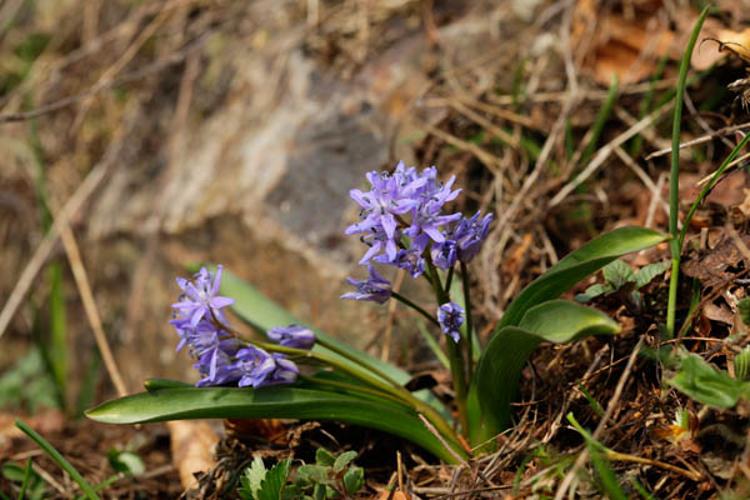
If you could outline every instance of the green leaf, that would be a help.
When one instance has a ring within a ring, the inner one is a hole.
[[[552,300],[528,309],[518,326],[505,326],[489,342],[479,362],[469,395],[471,442],[475,446],[491,438],[508,427],[511,420],[511,402],[515,398],[522,369],[531,354],[543,340],[559,344],[570,342],[585,336],[601,334],[616,334],[619,330],[619,325],[603,313],[591,308],[563,300]]]
[[[662,274],[670,267],[670,261],[664,261],[646,265],[635,274],[636,289],[639,289],[650,283],[653,279]]]
[[[735,356],[734,360],[735,378],[741,381],[748,381],[750,378],[750,346],[747,346]]]
[[[331,452],[324,448],[321,447],[316,450],[316,464],[326,466],[333,466],[334,462],[335,462],[336,458]]]
[[[628,498],[620,485],[614,472],[609,462],[606,457],[606,448],[578,423],[573,414],[569,413],[566,418],[582,436],[584,439],[602,488],[606,494],[606,497],[613,500],[625,500]]]
[[[107,402],[86,412],[87,417],[100,422],[118,424],[144,423],[183,419],[214,418],[283,418],[338,421],[381,430],[406,439],[420,446],[447,462],[453,463],[457,460],[426,427],[411,408],[394,402],[361,395],[334,392],[308,383],[308,387],[288,386],[275,386],[254,390],[246,388],[166,388],[125,397]],[[459,449],[456,443],[451,443]]]
[[[343,471],[357,456],[357,451],[348,451],[339,455],[336,459],[333,465],[333,470],[335,473],[339,473]]]
[[[618,290],[627,284],[636,281],[636,274],[627,263],[619,259],[617,259],[605,266],[602,270],[604,279],[616,290]]]
[[[586,289],[584,293],[576,295],[575,300],[579,302],[584,303],[588,302],[595,298],[600,296],[615,291],[609,284],[595,284],[590,286]]]
[[[90,484],[83,477],[74,466],[64,458],[61,453],[57,450],[42,436],[24,422],[17,418],[15,425],[39,446],[57,465],[70,475],[71,478],[78,484],[86,498],[90,500],[98,500],[99,498]]]
[[[235,299],[235,304],[231,307],[242,319],[258,330],[264,333],[271,328],[291,324],[305,324],[281,306],[266,296],[250,284],[225,269],[223,273],[221,288],[221,294]],[[313,328],[318,339],[322,340],[358,360],[362,365],[374,367],[387,375],[400,384],[405,384],[412,378],[409,373],[389,363],[383,361],[348,345],[321,331]],[[415,396],[447,414],[441,402],[429,391],[414,392]],[[317,344],[312,350],[323,352],[340,359],[341,363],[351,365],[352,361],[348,360],[329,349]]]
[[[261,482],[259,490],[257,492],[256,500],[280,500],[282,496],[287,480],[289,474],[290,460],[283,460],[278,463],[267,472],[264,478]]]
[[[504,314],[497,328],[495,335],[504,327],[517,325],[528,309],[542,302],[557,298],[582,279],[623,255],[648,248],[666,240],[668,235],[641,227],[625,227],[611,231],[592,240],[568,255],[525,288],[511,304]]]
[[[750,326],[750,298],[744,298],[738,302],[737,307],[740,317],[745,326]]]
[[[267,472],[263,459],[257,455],[253,460],[250,466],[246,468],[241,478],[241,486],[239,490],[239,493],[243,500],[255,500],[262,483],[266,476]]]
[[[715,408],[726,409],[734,407],[740,398],[747,394],[748,388],[748,383],[731,378],[728,374],[715,368],[698,355],[691,353],[684,353],[678,372],[667,383],[684,394],[701,403]]]
[[[299,467],[297,471],[298,476],[304,481],[309,484],[321,484],[326,483],[329,479],[329,473],[331,467],[317,464],[306,464]]]
[[[349,468],[343,477],[343,481],[346,492],[349,495],[355,495],[364,485],[364,470],[362,467],[354,466]]]
[[[135,476],[139,476],[145,472],[145,465],[142,459],[135,453],[127,451],[120,451],[113,449],[107,453],[108,460],[112,468],[117,472],[121,472]]]

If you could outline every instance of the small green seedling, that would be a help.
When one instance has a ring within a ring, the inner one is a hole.
[[[266,469],[263,459],[256,456],[252,463],[245,471],[241,479],[241,485],[238,492],[242,500],[278,500],[282,498],[292,498],[286,496],[286,488],[291,464],[290,460],[284,460],[279,462],[269,470]]]
[[[352,463],[358,454],[354,451],[347,451],[337,456],[322,447],[316,451],[316,462],[312,464],[304,464],[292,470],[290,460],[281,461],[268,471],[261,457],[256,457],[243,474],[238,493],[243,500],[265,500],[292,499],[317,500],[343,498],[350,498],[364,487],[364,470]]]
[[[635,271],[623,260],[618,259],[609,264],[602,269],[604,283],[599,283],[589,286],[584,293],[576,295],[577,302],[586,303],[600,296],[606,296],[618,292],[629,292],[628,296],[632,303],[640,308],[642,304],[642,295],[639,290],[669,269],[669,262],[660,262],[647,265]]]

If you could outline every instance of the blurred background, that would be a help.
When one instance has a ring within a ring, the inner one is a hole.
[[[687,34],[704,2],[677,0],[505,0],[495,1],[379,0],[0,0],[0,333],[0,423],[7,427],[13,415],[39,415],[43,408],[55,410],[45,423],[53,429],[64,428],[61,415],[73,416],[122,387],[133,393],[150,375],[195,380],[187,354],[175,352],[175,335],[167,323],[178,290],[173,278],[189,275],[188,266],[204,262],[221,263],[309,322],[352,343],[407,366],[421,362],[414,335],[392,309],[339,301],[346,275],[356,274],[360,243],[342,232],[357,215],[347,191],[363,185],[365,172],[392,167],[399,160],[421,166],[437,165],[444,179],[455,174],[464,190],[460,210],[495,212],[497,222],[476,265],[477,303],[487,333],[517,291],[568,251],[605,228],[631,223],[665,228],[664,188],[669,156],[643,159],[669,144],[669,100]],[[695,135],[730,124],[742,110],[728,84],[745,76],[745,61],[712,43],[702,43],[692,64],[701,82],[686,110],[705,113]],[[750,11],[747,1],[725,0],[707,24],[705,35],[743,45]],[[686,175],[702,178],[717,152],[710,150],[689,162]],[[744,176],[720,202],[734,206],[744,202]],[[112,361],[101,359],[104,343],[112,349]],[[123,382],[112,379],[112,362]]]

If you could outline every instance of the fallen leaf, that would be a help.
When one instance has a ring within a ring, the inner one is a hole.
[[[178,472],[183,488],[189,489],[197,485],[196,472],[205,472],[211,469],[215,464],[214,449],[220,438],[206,421],[195,420],[197,421],[173,421],[167,422],[171,437],[171,447],[173,463]]]
[[[377,500],[409,500],[412,498],[408,494],[400,490],[397,490],[392,493],[388,491],[383,491]]]
[[[724,323],[730,325],[734,325],[734,319],[735,315],[726,307],[717,305],[713,303],[707,303],[703,309],[703,313],[705,317],[713,321]]]

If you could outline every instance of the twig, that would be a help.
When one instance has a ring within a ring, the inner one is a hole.
[[[439,440],[444,447],[454,458],[457,462],[463,465],[468,467],[468,463],[462,458],[444,438],[437,430],[434,426],[422,413],[417,413],[419,418],[428,430],[431,433]]]
[[[510,134],[476,112],[470,109],[457,99],[451,101],[450,105],[458,112],[487,130],[493,135],[506,144],[515,149],[520,147],[518,139],[510,135]]]
[[[111,80],[90,88],[77,94],[65,97],[51,103],[29,111],[0,114],[0,124],[24,121],[48,114],[73,105],[86,98],[113,87],[141,79],[146,76],[182,62],[187,56],[202,47],[208,33],[206,33],[180,51],[145,66],[124,74],[119,78]]]
[[[61,228],[60,235],[64,247],[77,285],[87,318],[94,334],[95,340],[110,378],[120,397],[126,396],[128,391],[118,368],[106,337],[98,310],[82,260],[80,252],[71,228],[66,224]]]
[[[629,358],[626,366],[618,381],[614,394],[610,400],[604,415],[592,435],[593,439],[598,439],[604,430],[608,422],[615,410],[618,404],[626,383],[628,379],[644,341],[644,337],[641,337],[632,352]],[[576,476],[578,469],[584,465],[588,458],[588,449],[584,448],[580,453],[574,465],[566,475],[559,486],[554,499],[559,500],[563,499]]]
[[[103,158],[90,172],[75,192],[67,201],[56,217],[52,226],[28,262],[3,308],[0,312],[0,338],[4,334],[11,320],[40,270],[54,248],[62,228],[66,226],[96,189],[105,177],[125,144],[126,131],[131,128],[138,113],[132,113],[127,125],[120,128]]]
[[[45,481],[56,490],[66,498],[71,498],[71,492],[66,490],[60,483],[56,480],[44,469],[40,466],[32,462],[32,468],[36,474],[37,474]]]
[[[682,149],[705,143],[715,138],[731,134],[735,132],[747,129],[750,129],[750,122],[744,123],[719,129],[714,132],[680,144],[678,148]],[[669,154],[671,152],[671,148],[667,148],[661,149],[650,154],[645,159],[646,161]]]
[[[500,175],[502,168],[501,162],[493,155],[475,144],[466,141],[461,139],[434,126],[424,123],[417,125],[421,128],[444,141],[462,150],[470,152],[481,161],[496,175]]]
[[[559,204],[581,184],[597,171],[616,149],[627,141],[647,128],[657,121],[670,110],[673,104],[666,104],[645,117],[628,129],[620,134],[598,151],[596,155],[589,163],[574,179],[564,186],[558,192],[550,201],[548,206],[553,207]]]
[[[606,448],[605,453],[606,458],[613,461],[619,461],[637,463],[657,467],[677,473],[695,481],[701,480],[702,476],[699,472],[678,467],[671,464],[660,461],[637,456],[629,454],[620,453]]]
[[[661,190],[629,154],[625,152],[621,146],[617,146],[614,150],[617,155],[639,178],[649,190],[652,194],[652,203],[662,207],[667,214],[669,210],[669,205],[663,198],[661,195]]]

